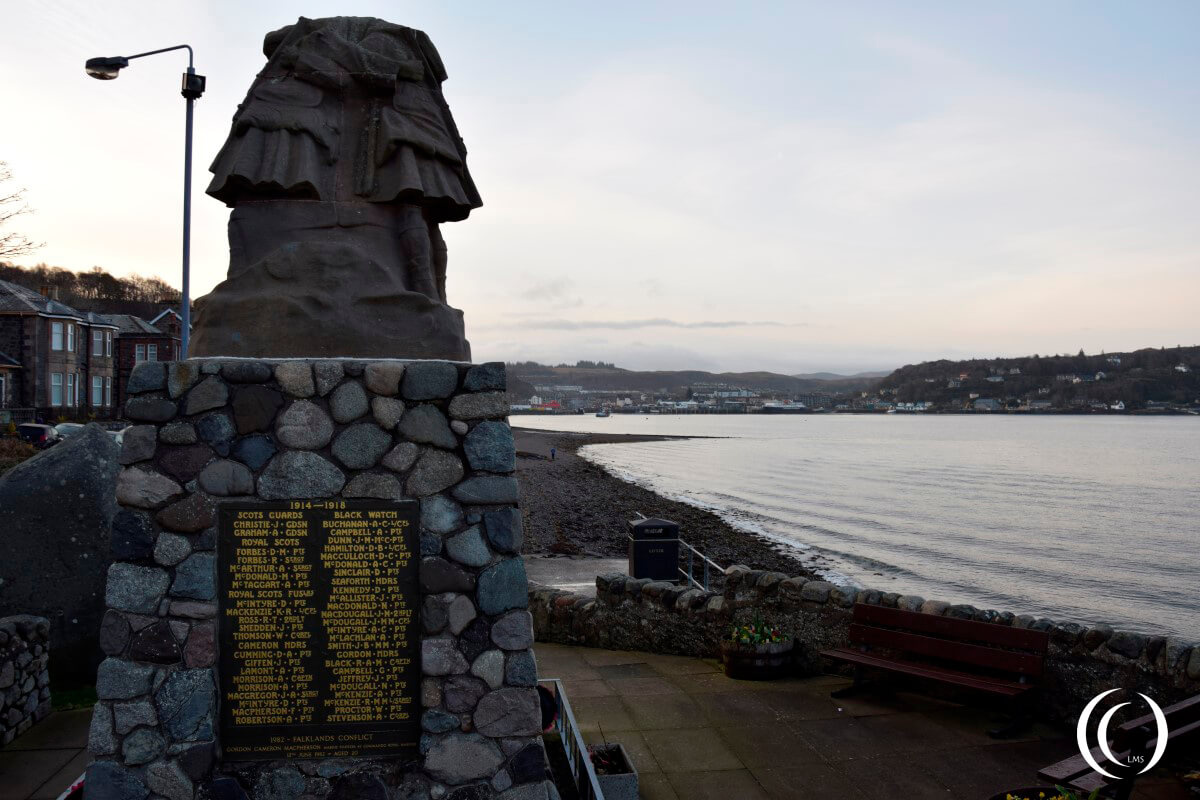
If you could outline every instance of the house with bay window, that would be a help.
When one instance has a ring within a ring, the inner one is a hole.
[[[59,420],[109,419],[114,416],[115,405],[114,390],[117,326],[101,315],[77,310],[60,301],[54,287],[45,287],[41,293],[7,281],[0,281],[0,422],[23,422],[41,419],[50,424]]]

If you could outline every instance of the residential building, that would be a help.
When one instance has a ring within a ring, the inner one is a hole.
[[[3,382],[0,399],[6,411],[2,416],[17,422],[40,418],[48,422],[66,419],[112,418],[114,409],[113,396],[115,326],[98,314],[81,312],[57,300],[57,290],[49,286],[38,292],[10,282],[0,281],[0,372]]]
[[[147,320],[154,327],[166,335],[176,340],[174,355],[169,358],[164,357],[159,360],[179,360],[181,352],[182,332],[182,316],[174,309],[169,307],[164,309],[156,315]]]
[[[974,409],[977,411],[999,411],[1003,409],[1003,405],[999,400],[992,398],[982,398],[974,400]]]
[[[14,406],[14,398],[13,394],[18,372],[21,368],[20,362],[0,351],[0,410],[9,409]]]
[[[117,386],[114,399],[114,408],[122,409],[127,395],[126,389],[131,372],[136,364],[145,361],[171,361],[176,359],[181,343],[178,335],[172,335],[142,318],[129,314],[109,314],[104,317],[117,331],[117,339],[115,351],[115,372]],[[170,320],[173,313],[169,309],[156,318]],[[176,331],[181,329],[176,325]]]

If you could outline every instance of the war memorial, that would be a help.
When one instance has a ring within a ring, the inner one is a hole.
[[[231,206],[229,277],[203,300],[189,360],[138,365],[125,412],[135,425],[125,437],[100,642],[106,657],[99,667],[85,788],[88,800],[368,798],[547,798],[521,528],[503,364],[471,364],[461,313],[445,302],[446,247],[438,228],[482,205],[465,164],[466,151],[439,87],[447,75],[432,41],[420,31],[368,18],[303,19],[265,36],[265,65],[239,108],[207,192]]]
[[[1047,798],[1058,784],[1142,800],[1176,800],[1194,777],[1200,720],[1200,642],[1155,630],[1136,632],[1105,624],[1009,612],[892,591],[882,578],[873,589],[801,569],[743,530],[728,551],[692,549],[666,519],[629,520],[629,566],[587,551],[570,566],[594,585],[541,583],[535,554],[563,556],[567,525],[585,542],[614,537],[595,516],[572,516],[583,504],[623,515],[631,505],[676,519],[683,505],[605,473],[553,438],[546,459],[513,438],[504,364],[472,362],[462,312],[449,305],[443,224],[464,221],[483,203],[467,169],[466,149],[441,90],[448,73],[425,33],[376,19],[342,17],[300,21],[265,35],[265,58],[214,161],[208,194],[230,207],[228,277],[201,301],[188,359],[139,362],[129,377],[122,445],[95,425],[0,476],[0,601],[0,762],[0,800],[80,796],[100,800],[559,800],[547,765],[597,798],[936,797]],[[1116,716],[1112,705],[1088,733],[1082,723],[1101,699],[1120,691],[1160,703],[1156,717]],[[52,704],[62,686],[93,680],[97,701],[90,712]],[[544,740],[539,680],[555,687],[558,732]],[[1111,745],[1129,748],[1111,777],[1085,761]],[[45,774],[15,789],[19,761]],[[549,526],[536,515],[539,506],[563,505]],[[705,564],[697,582],[685,546]],[[568,752],[577,756],[575,776],[560,769]],[[539,542],[539,526],[559,538]]]

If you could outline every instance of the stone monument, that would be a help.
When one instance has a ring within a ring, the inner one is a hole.
[[[439,225],[464,219],[482,203],[466,166],[466,150],[440,88],[448,74],[428,36],[420,31],[370,18],[340,17],[300,21],[267,35],[263,48],[268,60],[235,115],[230,135],[210,169],[215,174],[207,193],[233,207],[229,223],[230,263],[227,279],[201,300],[191,347],[192,356],[339,356],[471,359],[461,312],[446,304],[447,249]]]
[[[546,775],[516,477],[503,364],[467,364],[461,314],[444,305],[444,254],[436,226],[463,217],[479,202],[462,161],[463,150],[437,86],[446,75],[424,33],[371,19],[339,18],[299,22],[266,37],[269,62],[235,120],[234,133],[216,161],[212,193],[233,204],[230,278],[209,297],[195,342],[207,356],[174,363],[143,362],[131,374],[126,412],[141,434],[125,441],[116,491],[129,544],[108,570],[95,710],[89,739],[88,800],[352,800],[546,800],[555,795]]]

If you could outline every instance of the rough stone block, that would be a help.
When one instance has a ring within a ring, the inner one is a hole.
[[[477,394],[463,394],[455,397],[450,401],[449,412],[451,418],[461,420],[496,419],[505,418],[508,414],[509,408],[506,396],[503,392],[484,392]]]
[[[475,426],[466,437],[464,444],[464,450],[469,464],[473,469],[491,472],[509,473],[515,469],[515,448],[512,433],[507,423],[492,421],[484,421]]]
[[[125,611],[148,614],[156,613],[159,603],[166,591],[170,580],[168,574],[161,569],[118,562],[109,566],[105,598],[108,607]]]
[[[458,384],[458,368],[449,362],[429,361],[409,363],[404,372],[401,387],[401,392],[405,399],[416,401],[443,399],[453,394]]]
[[[519,499],[519,491],[517,480],[511,477],[479,476],[468,478],[455,486],[452,492],[453,496],[462,503],[474,505],[497,504],[516,504]]]
[[[369,404],[367,395],[362,385],[356,381],[351,380],[340,385],[332,394],[329,401],[331,416],[339,423],[349,423],[367,414],[369,410]]]
[[[120,700],[136,698],[150,691],[154,667],[114,658],[107,658],[101,663],[97,673],[96,692],[100,700]]]
[[[506,380],[505,365],[501,362],[489,362],[472,367],[468,372],[463,383],[463,389],[468,392],[498,391],[502,392],[506,390]]]
[[[405,364],[390,362],[376,362],[367,365],[364,371],[364,379],[369,390],[374,394],[389,397],[396,395],[399,391],[399,385],[405,371]]]
[[[398,433],[407,440],[419,443],[431,444],[446,449],[453,449],[457,447],[457,439],[449,427],[446,417],[435,405],[423,404],[409,410],[403,415],[398,425]]]
[[[333,444],[332,453],[343,466],[354,470],[368,469],[376,464],[392,444],[392,436],[374,423],[358,423],[350,426],[340,433]]]
[[[426,771],[436,780],[453,786],[490,778],[505,761],[500,749],[492,741],[477,734],[466,734],[452,733],[436,738],[426,755],[424,765]]]
[[[330,497],[338,493],[345,484],[345,476],[337,467],[316,453],[301,451],[286,451],[274,457],[258,479],[258,494],[263,499],[289,499],[319,497]]]
[[[462,478],[464,472],[462,463],[456,455],[447,451],[431,448],[425,450],[417,461],[406,483],[407,494],[418,498],[437,493],[458,483]]]
[[[261,385],[241,386],[236,391],[231,405],[234,416],[234,420],[238,433],[243,435],[258,431],[269,431],[277,413],[284,401],[283,396],[277,391]]]
[[[483,571],[478,577],[477,601],[480,609],[483,613],[491,615],[499,614],[514,608],[525,608],[528,603],[528,585],[523,561],[519,558],[511,558],[500,562]]]
[[[166,386],[166,371],[164,362],[146,361],[134,365],[127,383],[127,392],[131,395],[164,390]]]
[[[306,362],[298,361],[286,361],[275,366],[275,377],[281,388],[287,395],[300,398],[311,397],[315,392],[315,387],[312,366]]]
[[[183,489],[174,481],[159,473],[136,467],[126,467],[118,475],[116,485],[118,502],[127,506],[150,509],[160,508],[183,494]]]

